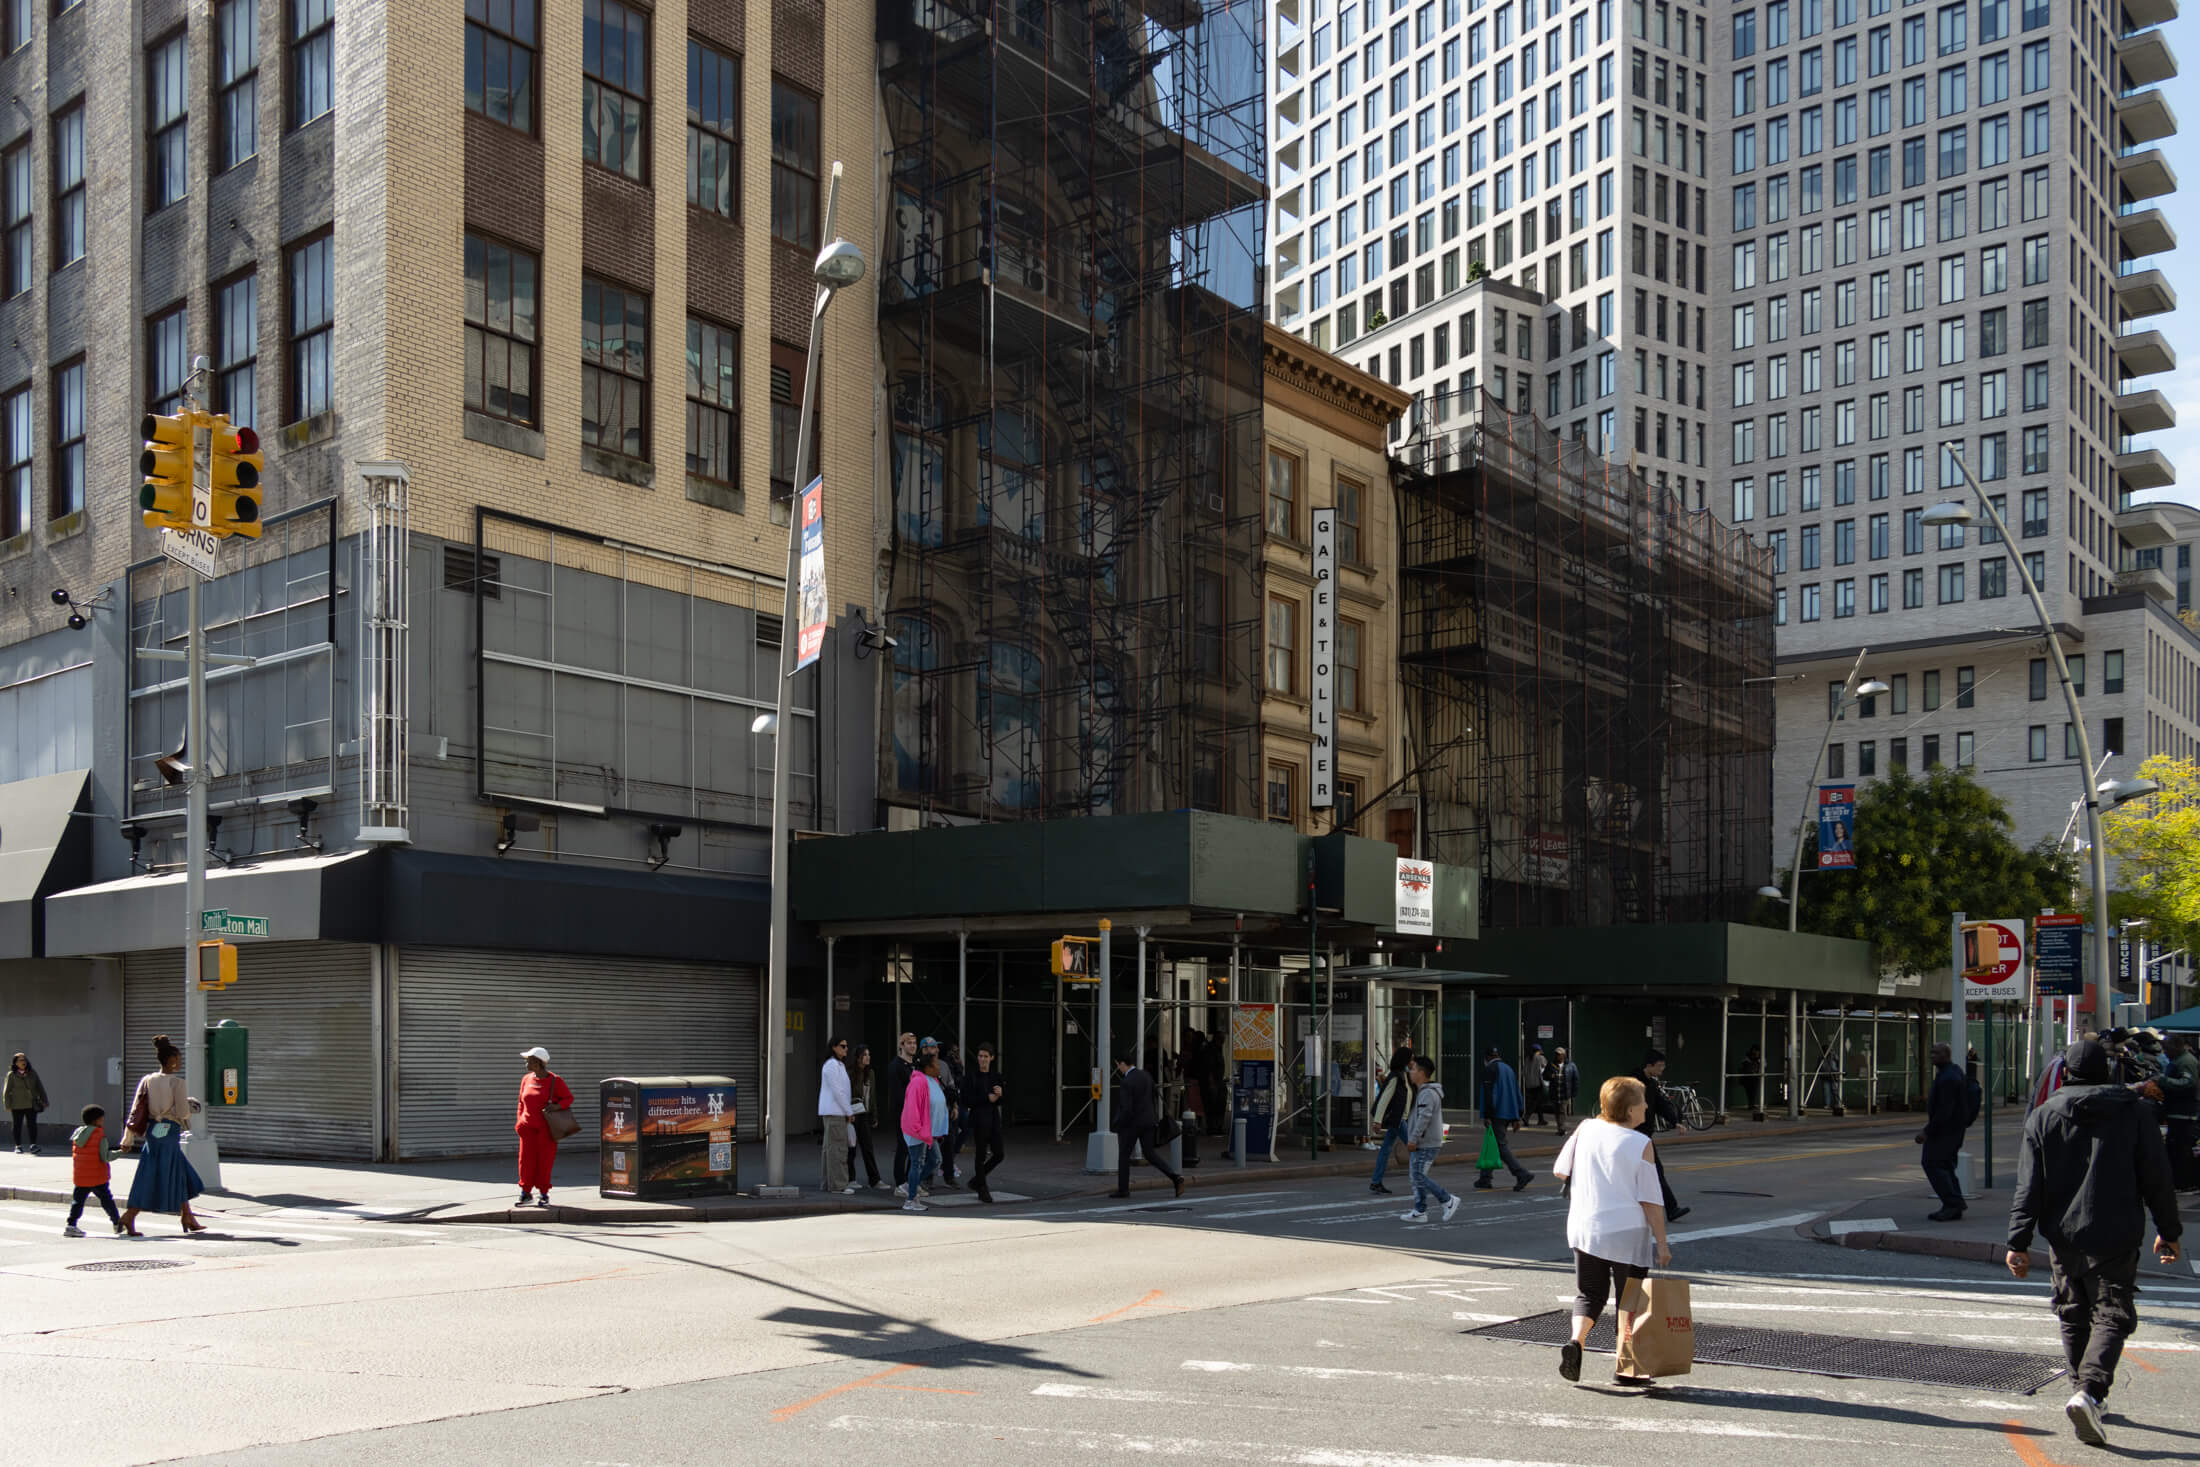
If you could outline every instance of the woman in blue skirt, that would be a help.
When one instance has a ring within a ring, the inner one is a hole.
[[[183,1151],[182,1136],[199,1104],[187,1096],[182,1054],[164,1033],[153,1039],[160,1069],[143,1077],[137,1089],[120,1150],[129,1151],[142,1147],[121,1225],[127,1236],[141,1237],[135,1226],[140,1211],[179,1212],[185,1234],[207,1230],[193,1215],[189,1202],[204,1190],[202,1181]]]

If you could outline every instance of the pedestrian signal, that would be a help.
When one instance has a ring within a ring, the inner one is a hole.
[[[1092,971],[1091,950],[1094,939],[1082,937],[1066,936],[1052,943],[1052,971],[1065,982],[1094,982],[1096,978]]]
[[[212,533],[221,537],[238,536],[257,539],[261,536],[261,475],[264,465],[256,432],[250,427],[232,426],[225,417],[213,418],[210,448],[210,485],[212,496]]]
[[[144,441],[140,462],[143,481],[139,497],[143,521],[150,529],[191,530],[195,419],[188,413],[171,416],[148,413],[142,417],[141,430]]]
[[[227,987],[236,982],[238,977],[237,948],[228,942],[216,939],[201,941],[198,945],[198,986],[203,992]]]

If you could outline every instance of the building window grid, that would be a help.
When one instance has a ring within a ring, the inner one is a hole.
[[[220,0],[215,25],[217,46],[216,77],[219,169],[228,170],[257,154],[257,0]]]
[[[148,403],[154,413],[174,414],[184,406],[184,391],[189,369],[189,318],[187,305],[179,304],[150,318],[147,324],[148,351],[147,360]]]
[[[649,456],[648,419],[648,366],[649,302],[646,296],[594,278],[583,278],[583,409],[581,436],[585,445],[646,462]]]
[[[820,108],[819,100],[775,76],[772,85],[772,234],[775,239],[805,251],[815,251],[819,246]]]
[[[52,376],[52,397],[54,461],[50,495],[50,517],[56,521],[83,510],[85,501],[85,442],[84,359],[80,357],[55,369]]]
[[[290,70],[291,127],[300,128],[333,110],[333,48],[334,0],[291,0]]]
[[[648,14],[613,0],[585,0],[583,35],[584,115],[583,159],[639,182],[646,181],[646,120],[649,74]]]
[[[293,247],[288,256],[289,315],[288,320],[289,418],[300,423],[329,411],[332,405],[333,238],[325,234]]]
[[[215,366],[214,400],[217,411],[226,414],[235,425],[256,428],[257,276],[249,271],[215,288]]]
[[[54,203],[54,237],[53,268],[57,270],[82,258],[85,252],[84,109],[81,100],[55,114],[52,125],[52,163]]]
[[[0,209],[4,209],[4,293],[8,298],[29,291],[33,272],[32,196],[34,176],[30,142],[27,138],[0,155]]]
[[[466,360],[465,407],[486,416],[529,426],[538,426],[535,361],[538,326],[538,262],[531,254],[470,232],[465,239],[466,294],[464,307]]]
[[[686,371],[687,375],[686,472],[692,477],[731,486],[738,484],[739,442],[739,334],[732,329],[691,317],[687,323]]]
[[[536,94],[536,0],[466,0],[466,105],[469,110],[524,133],[533,132]]]
[[[0,455],[4,455],[4,466],[0,466],[0,538],[14,538],[30,529],[33,449],[33,395],[31,385],[27,383],[0,398],[0,429],[4,429],[4,445],[0,445]]]
[[[188,190],[188,35],[180,30],[149,48],[147,106],[149,211],[158,211],[184,198]]]
[[[739,60],[691,38],[688,44],[687,171],[688,203],[729,219],[738,219],[741,120]]]

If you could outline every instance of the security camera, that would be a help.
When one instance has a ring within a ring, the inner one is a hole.
[[[67,626],[72,630],[83,630],[88,624],[87,619],[80,613],[73,611],[67,619]]]
[[[51,601],[57,605],[69,605],[71,601],[70,593],[64,588],[57,588],[51,592]]]

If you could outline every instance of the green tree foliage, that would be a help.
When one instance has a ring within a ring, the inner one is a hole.
[[[2168,948],[2193,948],[2200,937],[2200,766],[2188,760],[2156,755],[2143,763],[2138,774],[2161,785],[2160,793],[2102,814],[2103,845],[2112,863],[2116,888],[2112,905],[2117,917],[2145,917],[2150,925],[2141,935]]]
[[[1897,771],[1864,788],[1858,797],[1853,843],[1858,867],[1852,871],[1817,873],[1815,825],[1805,845],[1799,930],[1872,942],[1881,967],[1913,974],[1946,967],[1950,956],[1949,921],[1954,910],[1976,917],[2024,916],[2068,903],[2076,875],[2076,859],[2046,841],[2028,851],[2015,843],[2006,804],[1969,774],[1937,766],[1921,778]],[[1785,905],[1767,900],[1759,907],[1761,925],[1785,927]],[[1782,871],[1778,885],[1790,889],[1790,873]]]

